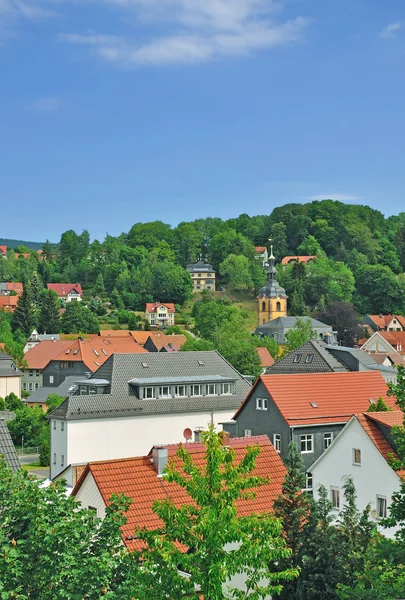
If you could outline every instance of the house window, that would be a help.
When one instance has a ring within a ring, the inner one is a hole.
[[[251,430],[247,429],[245,429],[245,437],[251,437],[252,435],[252,434]]]
[[[208,384],[206,394],[209,395],[216,395],[216,388],[215,384]]]
[[[175,396],[178,397],[182,397],[186,396],[186,390],[184,385],[177,385],[179,386],[175,386]]]
[[[80,385],[80,395],[87,395],[88,391],[88,386],[86,385]]]
[[[92,506],[88,506],[88,511],[94,514],[94,516],[97,516],[97,508]]]
[[[190,395],[193,396],[200,396],[201,394],[201,386],[198,384],[194,385],[191,385],[190,391]]]
[[[33,376],[33,370],[29,370],[29,375],[30,377]]]
[[[311,363],[313,359],[313,354],[307,354],[305,359],[305,363]]]
[[[300,443],[301,453],[311,453],[314,451],[313,448],[313,434],[305,434],[300,436]]]
[[[96,386],[91,386],[90,384],[89,389],[89,394],[92,394],[93,395],[97,393],[97,389]]]
[[[230,385],[229,383],[225,383],[223,384],[222,385],[222,394],[229,394],[230,392]]]
[[[276,311],[279,312],[281,311],[281,304],[282,303],[278,302],[276,304]]]
[[[55,376],[51,375],[49,377],[49,383],[52,384],[54,383],[54,377]]]
[[[169,398],[170,396],[170,390],[169,386],[163,386],[159,387],[159,397],[162,398]]]
[[[61,465],[63,468],[64,464],[64,455],[61,455]]]
[[[36,391],[39,387],[39,383],[37,382],[35,382],[34,387],[34,388]]]
[[[302,354],[296,354],[294,357],[293,362],[296,363],[300,363],[302,356]]]
[[[28,389],[29,391],[33,391],[33,384],[34,383],[30,382],[28,384]]]
[[[265,398],[256,398],[256,409],[259,410],[263,410],[267,411],[268,407],[268,400]]]
[[[53,424],[53,429],[56,430],[56,422],[54,419]]]
[[[61,431],[64,431],[64,423],[65,422],[61,421]]]
[[[40,371],[38,368],[36,371],[36,376],[40,376]]]
[[[377,518],[379,519],[386,518],[387,516],[387,502],[386,497],[381,496],[377,496]]]
[[[330,432],[326,433],[325,432],[323,438],[324,440],[324,448],[325,450],[329,447],[332,442],[333,438],[333,434]]]
[[[266,304],[264,300],[262,303],[262,311],[266,311]]]
[[[361,450],[359,449],[353,449],[353,464],[356,465],[361,465]]]
[[[23,390],[25,390],[26,392],[27,388],[27,383],[25,382],[23,382],[22,386]]]
[[[330,489],[331,493],[331,499],[332,505],[334,509],[339,509],[340,507],[340,491],[338,487],[333,487],[333,485]]]
[[[314,493],[313,492],[313,478],[312,473],[306,473],[306,484],[305,491],[310,494]]]
[[[276,451],[276,452],[280,453],[281,451],[281,434],[274,434],[273,437],[273,445]]]
[[[153,387],[145,387],[143,397],[147,399],[154,399],[155,397],[155,388]]]
[[[53,464],[56,465],[56,453],[54,453],[53,456]]]

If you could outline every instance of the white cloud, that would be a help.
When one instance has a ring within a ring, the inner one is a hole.
[[[356,195],[344,194],[332,194],[328,193],[330,194],[318,194],[311,196],[310,196],[306,199],[311,200],[319,200],[330,199],[344,202],[347,201],[357,201],[361,200],[361,196]]]
[[[0,0],[0,41],[11,35],[16,25],[21,21],[27,20],[32,21],[37,21],[54,15],[54,12],[43,7],[38,1],[29,3],[27,3],[21,0]]]
[[[396,22],[388,25],[381,30],[379,34],[379,37],[383,39],[392,39],[398,37],[399,33],[402,28],[402,23],[400,22]]]
[[[131,38],[93,33],[64,33],[59,36],[60,40],[75,44],[92,46],[92,52],[107,61],[124,66],[204,62],[225,55],[241,55],[268,48],[289,44],[299,40],[308,24],[308,20],[301,17],[288,21],[280,22],[274,19],[281,6],[270,0],[99,0],[117,9],[132,12],[136,17],[137,24],[152,24],[154,29],[162,30],[161,34],[140,42]]]
[[[57,97],[53,96],[46,96],[38,98],[30,105],[30,109],[35,111],[42,112],[52,112],[58,110],[60,107],[60,101]]]

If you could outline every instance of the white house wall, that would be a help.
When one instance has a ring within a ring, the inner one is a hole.
[[[97,509],[97,517],[104,519],[105,515],[106,506],[92,474],[88,473],[79,490],[75,497],[75,500],[81,503],[84,508],[87,508],[91,507]]]
[[[212,413],[208,412],[181,414],[150,415],[142,417],[132,417],[108,419],[97,419],[65,422],[65,432],[60,431],[61,421],[56,421],[56,431],[51,422],[51,479],[63,470],[61,463],[61,455],[65,455],[65,466],[71,464],[81,464],[96,461],[146,455],[154,445],[184,442],[183,432],[187,428],[193,430],[199,427],[205,428],[212,422],[217,428],[223,430],[219,423],[229,421],[232,417],[235,410]],[[53,453],[57,454],[56,465],[53,464]],[[61,435],[67,431],[67,436]]]
[[[317,465],[312,469],[314,493],[315,500],[319,497],[317,489],[320,484],[324,485],[328,491],[330,497],[331,486],[340,488],[340,511],[344,505],[343,486],[345,476],[352,476],[356,488],[357,498],[357,507],[361,512],[369,503],[372,509],[376,509],[377,496],[385,496],[387,500],[387,507],[390,507],[392,494],[399,489],[400,481],[398,477],[372,442],[357,420],[353,420],[336,439],[333,446],[325,453]],[[361,466],[353,465],[353,448],[361,449]],[[392,537],[396,530],[395,528],[389,529],[379,528],[384,535]],[[336,510],[336,516],[340,512]]]
[[[68,423],[55,419],[50,419],[50,435],[51,439],[50,450],[50,478],[53,479],[56,475],[64,470],[70,463],[68,455]],[[64,465],[62,465],[62,455]]]
[[[21,399],[21,377],[11,376],[7,376],[5,377],[0,377],[0,398],[4,398],[11,393],[13,393]]]

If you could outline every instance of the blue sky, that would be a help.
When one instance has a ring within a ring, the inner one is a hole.
[[[94,238],[127,231],[134,222],[159,219],[171,223],[207,216],[232,217],[242,213],[269,214],[276,205],[325,197],[367,204],[389,215],[405,210],[405,3],[401,0],[0,0],[0,237],[58,241],[61,231],[88,229]]]

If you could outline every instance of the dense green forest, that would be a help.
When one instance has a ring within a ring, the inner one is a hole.
[[[86,300],[90,302],[92,298],[108,298],[115,307],[142,311],[146,302],[152,300],[169,301],[182,305],[191,295],[190,278],[185,270],[186,265],[201,257],[213,265],[219,277],[219,283],[231,290],[254,294],[264,281],[263,269],[254,257],[254,246],[267,244],[270,237],[273,241],[275,254],[278,261],[285,255],[316,254],[319,260],[308,265],[281,267],[279,277],[290,298],[289,306],[292,315],[322,310],[332,301],[352,302],[360,313],[405,313],[405,213],[385,219],[382,213],[366,206],[348,205],[330,199],[303,204],[287,204],[273,210],[271,214],[251,217],[246,214],[226,221],[210,217],[180,224],[174,228],[162,222],[136,223],[128,232],[116,237],[107,235],[104,241],[91,241],[87,230],[79,234],[71,230],[62,234],[59,244],[43,243],[43,261],[31,250],[32,258],[13,260],[13,250],[9,254],[9,260],[0,262],[0,281],[11,280],[28,282],[36,271],[42,285],[51,282],[81,282]]]

